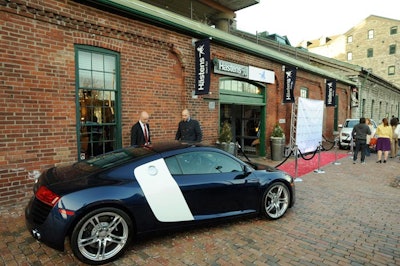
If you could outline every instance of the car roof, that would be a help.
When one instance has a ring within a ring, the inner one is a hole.
[[[345,128],[349,130],[353,128],[356,124],[357,123],[358,123],[360,119],[358,118],[350,118],[346,119],[343,125],[343,126],[342,130],[346,129]],[[377,125],[376,122],[372,119],[370,119],[370,120],[373,125],[375,129]],[[357,122],[355,123],[348,123],[350,122]],[[352,125],[349,125],[350,124]]]
[[[177,141],[171,142],[161,142],[147,146],[129,146],[119,149],[103,154],[88,159],[77,163],[75,166],[89,171],[93,166],[99,168],[108,168],[113,166],[117,164],[122,164],[139,158],[143,158],[151,155],[164,153],[192,147],[210,147],[205,145],[190,143],[186,143]]]
[[[189,142],[171,141],[168,141],[164,142],[160,142],[143,147],[146,149],[148,149],[156,153],[161,153],[170,151],[175,150],[183,149],[191,147],[209,147],[199,143]]]

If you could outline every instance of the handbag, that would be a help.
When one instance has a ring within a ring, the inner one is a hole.
[[[370,144],[369,142],[370,146],[372,146],[377,144],[377,138],[373,137],[375,138],[371,138],[370,140]]]

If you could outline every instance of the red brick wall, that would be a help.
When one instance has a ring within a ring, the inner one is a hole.
[[[182,109],[187,108],[191,111],[192,117],[199,120],[203,130],[205,144],[214,143],[217,138],[219,110],[218,100],[215,110],[208,110],[209,101],[203,98],[218,98],[218,75],[212,73],[211,82],[211,95],[192,98],[191,94],[194,89],[194,49],[191,37],[105,12],[70,1],[40,0],[34,2],[16,1],[0,1],[0,48],[2,52],[2,59],[0,63],[0,160],[0,205],[27,199],[31,194],[33,180],[28,177],[35,170],[41,171],[52,166],[75,161],[77,157],[75,76],[75,44],[91,45],[119,52],[121,56],[121,87],[122,139],[123,147],[130,144],[130,127],[136,122],[141,111],[146,110],[151,116],[152,141],[173,140]],[[273,125],[281,118],[286,118],[285,132],[288,136],[290,131],[291,104],[282,104],[283,76],[282,65],[211,43],[212,56],[245,65],[251,65],[275,71],[276,82],[267,86],[267,120],[266,132],[269,137]],[[296,89],[303,84],[310,89],[310,98],[324,99],[323,78],[299,71]],[[326,129],[330,131],[333,117],[333,109],[326,111]]]

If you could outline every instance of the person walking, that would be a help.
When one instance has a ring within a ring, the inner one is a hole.
[[[377,154],[378,158],[377,163],[382,163],[382,154],[384,155],[384,159],[383,162],[386,163],[388,158],[389,151],[391,150],[391,140],[393,132],[392,128],[389,124],[387,118],[383,118],[381,123],[377,128],[376,133],[377,137],[378,135],[376,148],[377,150]]]
[[[397,156],[398,155],[398,151],[400,147],[400,123],[398,123],[394,131],[394,135],[397,136],[397,153],[395,155]]]
[[[197,142],[201,142],[202,140],[202,131],[200,125],[198,121],[191,118],[188,109],[184,109],[182,112],[182,120],[179,122],[177,131],[175,139],[180,141]]]
[[[366,125],[370,128],[371,134],[367,135],[366,142],[366,151],[365,155],[368,156],[370,156],[371,151],[370,147],[371,143],[371,140],[374,136],[376,131],[370,119],[365,117]]]
[[[391,154],[390,158],[394,158],[397,156],[398,152],[398,133],[396,133],[396,128],[398,127],[399,123],[399,121],[397,117],[393,117],[390,121],[390,125],[392,128],[393,132],[391,142]]]
[[[366,118],[362,117],[357,125],[355,125],[352,131],[352,136],[355,141],[355,149],[353,157],[353,164],[355,164],[357,160],[358,152],[361,151],[361,163],[365,165],[365,154],[367,146],[366,144],[367,142],[367,135],[371,135],[371,131],[369,127],[366,123]]]
[[[133,125],[131,129],[131,146],[138,146],[149,145],[151,142],[150,132],[150,128],[148,123],[149,119],[149,115],[146,111],[142,111],[139,117],[139,118],[138,122]]]

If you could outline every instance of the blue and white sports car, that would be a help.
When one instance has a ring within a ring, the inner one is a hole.
[[[287,174],[273,168],[266,167],[262,170],[255,170],[258,166],[246,163],[218,148],[199,145],[182,144],[177,142],[137,148],[129,147],[66,166],[53,167],[42,173],[34,186],[34,195],[25,210],[27,227],[35,238],[56,249],[64,250],[64,238],[69,237],[71,248],[77,258],[86,264],[101,264],[109,262],[122,255],[135,235],[196,224],[195,223],[243,215],[260,214],[270,219],[279,219],[295,203],[295,190],[293,178]]]

